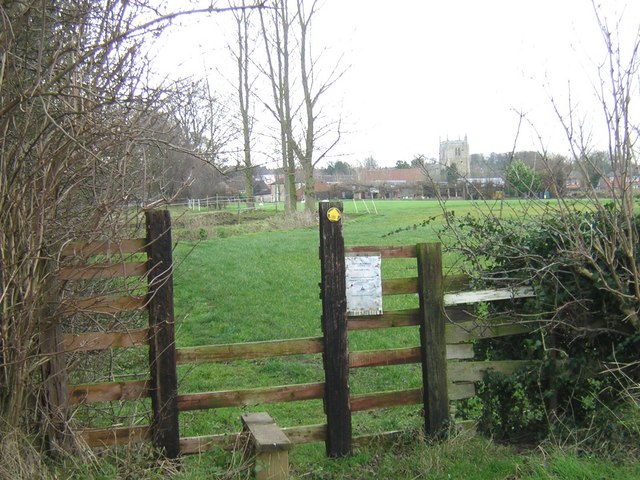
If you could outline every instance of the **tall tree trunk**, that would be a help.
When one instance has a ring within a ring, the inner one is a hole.
[[[289,21],[286,0],[277,0],[274,4],[272,11],[273,18],[274,37],[271,41],[268,36],[263,14],[260,9],[261,26],[267,57],[267,75],[271,83],[273,99],[273,108],[267,105],[279,124],[280,128],[280,140],[282,168],[284,184],[284,192],[285,214],[290,214],[296,211],[295,164],[291,128],[290,88],[289,83]],[[271,53],[273,48],[275,54]]]
[[[245,191],[247,206],[252,207],[254,202],[253,175],[253,168],[251,150],[251,119],[249,114],[250,104],[249,58],[249,42],[248,38],[249,32],[249,11],[243,8],[236,14],[238,45],[238,52],[236,56],[238,68],[238,93],[239,105],[242,122],[244,159],[243,157]],[[244,0],[241,7],[245,7]]]

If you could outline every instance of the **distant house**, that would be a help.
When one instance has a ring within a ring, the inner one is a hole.
[[[270,183],[271,195],[272,201],[277,202],[284,202],[285,198],[285,183],[283,175],[278,175],[272,183]],[[296,174],[295,187],[297,191],[302,188],[304,184],[300,179],[298,174]]]
[[[598,188],[604,190],[608,192],[616,191],[620,191],[624,189],[623,180],[620,176],[617,175],[613,172],[611,172],[599,180]],[[640,176],[636,175],[626,177],[626,188],[631,188],[634,190],[640,190]]]
[[[421,168],[410,168],[406,169],[388,168],[382,169],[362,170],[358,172],[358,182],[361,187],[370,187],[368,188],[360,189],[365,196],[367,189],[371,197],[376,198],[412,198],[418,196],[422,196],[424,182],[426,181],[425,171]]]
[[[368,183],[380,185],[384,183],[396,185],[416,183],[424,180],[424,171],[420,168],[409,168],[405,169],[389,168],[383,168],[383,169],[361,170],[358,175],[358,180],[363,183]]]
[[[572,170],[566,179],[565,184],[565,188],[567,192],[575,192],[580,190],[584,187],[585,181],[584,176],[580,171]]]
[[[315,196],[317,201],[327,200],[331,199],[332,186],[327,183],[321,182],[314,182],[314,190]],[[298,201],[305,201],[305,187],[303,183],[301,186],[296,189],[296,196]]]
[[[431,169],[431,164],[427,167],[399,169],[393,168],[372,169],[368,170],[361,169],[355,170],[353,174],[347,175],[318,175],[314,182],[314,189],[317,200],[340,199],[389,198],[414,198],[424,196],[425,186],[432,183],[431,177],[425,173],[427,169]],[[272,198],[276,201],[283,201],[285,188],[283,177],[278,177],[270,186]],[[301,179],[296,176],[296,195],[299,201],[304,200],[304,184]]]
[[[253,195],[260,201],[265,202],[269,202],[273,201],[272,198],[271,189],[269,185],[263,180],[259,179],[254,181],[253,188]]]

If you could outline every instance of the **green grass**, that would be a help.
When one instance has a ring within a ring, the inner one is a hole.
[[[200,242],[195,246],[189,242],[179,243],[175,253],[178,264],[174,281],[176,313],[180,321],[177,328],[177,346],[186,346],[320,336],[319,262],[318,258],[319,238],[317,227],[265,231]],[[323,373],[320,355],[304,356],[184,367],[180,368],[180,391],[187,392],[248,388],[323,381]],[[357,213],[353,204],[345,204],[345,244],[405,244],[436,240],[433,229],[411,229],[390,237],[384,237],[391,231],[422,220],[438,212],[436,202],[377,202],[378,215]],[[319,423],[324,421],[321,402],[315,401],[190,413],[183,414],[183,435],[201,435],[238,430],[240,411],[267,410],[283,426]],[[420,383],[420,371],[417,365],[355,370],[352,376],[352,388],[354,393],[417,387]],[[384,332],[354,332],[351,336],[351,349],[358,350],[419,345],[416,327]],[[358,434],[394,429],[409,416],[411,427],[420,424],[415,406],[410,414],[398,415],[398,409],[391,414],[357,414],[355,429]],[[398,260],[395,270],[387,268],[385,274],[396,276],[415,276],[415,261]],[[415,307],[418,303],[414,295],[386,303],[384,308]]]
[[[319,287],[319,236],[317,227],[295,227],[269,215],[260,214],[237,225],[212,223],[205,213],[186,212],[177,222],[182,230],[176,238],[204,238],[188,229],[205,229],[207,239],[200,241],[178,240],[174,253],[177,264],[174,279],[175,308],[178,321],[176,335],[178,347],[317,336],[321,335]],[[401,429],[411,432],[403,442],[390,446],[381,444],[357,450],[352,457],[336,461],[325,459],[324,444],[296,445],[290,455],[293,478],[330,479],[395,478],[454,479],[529,479],[640,478],[639,465],[616,465],[599,460],[555,452],[547,456],[537,452],[523,454],[481,438],[460,435],[440,444],[430,444],[417,438],[422,424],[419,406],[354,414],[354,434],[371,433]],[[437,231],[443,227],[442,206],[435,201],[375,201],[376,215],[369,199],[367,214],[363,202],[345,202],[344,233],[345,245],[406,245],[437,240]],[[231,362],[179,367],[180,393],[238,389],[322,381],[323,373],[320,355],[302,355],[275,359]],[[309,425],[326,422],[320,400],[180,413],[181,436],[191,436],[240,431],[240,414],[249,411],[268,411],[281,426]],[[411,388],[421,385],[420,367],[416,365],[354,369],[351,373],[352,393]],[[185,459],[179,478],[244,478],[241,468],[234,474],[238,459],[225,452],[214,451]],[[419,345],[417,328],[408,327],[382,331],[352,332],[349,339],[351,351]],[[388,277],[415,276],[415,260],[383,261],[383,276]],[[385,301],[384,309],[407,308],[418,305],[415,296],[408,295]],[[446,206],[458,216],[475,211],[473,202],[451,200]],[[506,202],[504,215],[522,214],[517,203]],[[456,257],[445,257],[446,267],[455,268]],[[435,218],[429,225],[420,226],[427,218]],[[485,211],[498,206],[486,204]]]
[[[203,241],[178,243],[175,253],[179,265],[175,275],[175,304],[178,319],[177,341],[179,346],[255,341],[320,335],[319,264],[318,255],[319,243],[317,226],[301,228],[276,229],[248,228],[229,237]],[[351,458],[338,461],[326,460],[322,444],[299,445],[290,453],[294,478],[545,478],[611,478],[610,471],[624,478],[626,469],[590,459],[559,455],[550,460],[537,454],[521,455],[506,447],[500,447],[480,438],[454,439],[439,445],[429,445],[419,441],[411,441],[388,448],[381,446],[361,449]],[[437,231],[443,227],[441,205],[434,201],[377,201],[374,215],[372,202],[367,201],[371,213],[366,213],[363,202],[344,202],[344,235],[346,245],[406,245],[437,240]],[[182,367],[180,371],[180,392],[190,392],[233,389],[322,381],[323,373],[319,354],[284,358]],[[246,411],[268,411],[282,427],[325,422],[320,400],[230,409],[222,409],[181,414],[182,436],[238,431],[240,427],[239,414]],[[419,365],[355,369],[351,373],[352,394],[417,387],[421,382]],[[417,406],[354,414],[354,434],[401,429],[418,433],[423,420]],[[401,328],[390,331],[350,333],[350,350],[361,350],[419,345],[416,328]],[[214,453],[185,460],[184,478],[195,478],[208,469],[224,471],[231,456]],[[383,275],[388,277],[415,276],[415,260],[383,261]],[[475,211],[473,202],[451,201],[446,206],[458,216]],[[385,302],[385,309],[418,306],[414,295]],[[518,215],[517,204],[506,203],[505,214]],[[426,226],[420,226],[427,218],[436,218]],[[448,266],[452,266],[456,258],[447,258]],[[635,466],[629,470],[631,476],[639,471]]]

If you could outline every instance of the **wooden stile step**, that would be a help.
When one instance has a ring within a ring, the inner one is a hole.
[[[267,413],[261,412],[241,415],[243,429],[249,436],[255,459],[254,470],[255,478],[259,480],[286,480],[289,476],[288,452],[292,444],[288,438]]]

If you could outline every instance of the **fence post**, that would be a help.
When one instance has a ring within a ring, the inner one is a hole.
[[[49,358],[42,364],[42,373],[45,390],[44,400],[46,404],[48,416],[48,449],[54,452],[60,450],[71,452],[75,447],[74,438],[70,431],[68,423],[69,419],[68,400],[68,379],[66,367],[66,363],[61,326],[53,319],[46,322],[42,329],[40,339],[41,344],[40,348],[42,354]]]
[[[417,244],[418,273],[419,281],[419,299],[421,314],[420,332],[421,346],[421,357],[423,381],[423,399],[425,414],[425,433],[428,435],[443,436],[448,425],[449,415],[449,407],[447,385],[446,344],[445,335],[444,296],[442,261],[441,247],[440,243]]]
[[[322,321],[324,348],[323,359],[325,375],[324,401],[327,418],[326,452],[329,457],[337,457],[349,455],[352,449],[351,442],[352,430],[348,378],[349,373],[347,339],[346,296],[344,241],[342,234],[342,202],[321,202],[319,210],[321,277]]]
[[[162,450],[166,458],[178,458],[180,451],[177,400],[177,378],[174,327],[174,314],[173,299],[171,221],[169,211],[146,211],[148,268],[149,274],[148,280],[149,296],[148,300],[149,322],[149,343],[150,383],[153,416],[151,428],[154,445]]]

